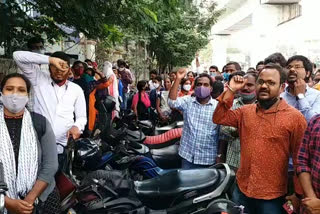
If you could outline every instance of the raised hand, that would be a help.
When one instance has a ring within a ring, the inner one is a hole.
[[[49,63],[54,66],[59,70],[65,72],[69,70],[69,66],[67,62],[59,58],[53,57],[49,57]]]
[[[247,79],[246,79],[241,76],[237,75],[233,77],[232,78],[230,81],[229,85],[231,89],[235,91],[239,90],[243,88],[247,82]]]
[[[176,79],[181,80],[182,79],[186,76],[186,72],[187,72],[185,68],[181,68],[177,71],[176,78]]]
[[[298,78],[296,82],[294,84],[294,93],[296,97],[299,94],[305,94],[306,90],[306,83],[303,79],[299,78]]]

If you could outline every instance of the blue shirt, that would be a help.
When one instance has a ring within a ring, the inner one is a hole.
[[[179,151],[179,155],[183,158],[190,162],[195,164],[206,165],[210,165],[215,163],[215,159],[217,155],[218,144],[217,137],[217,125],[212,122],[212,117],[218,103],[219,102],[211,98],[208,103],[203,105],[198,102],[195,97],[187,96],[183,96],[185,97],[180,97],[175,100],[168,99],[168,103],[171,108],[175,108],[183,112],[184,124]]]
[[[288,86],[285,90],[281,95],[282,98],[290,105],[294,107],[302,113],[308,122],[310,121],[312,117],[318,114],[320,114],[320,91],[314,89],[307,86],[305,96],[305,98],[301,99],[297,99],[297,97],[289,93],[288,88],[289,90]]]

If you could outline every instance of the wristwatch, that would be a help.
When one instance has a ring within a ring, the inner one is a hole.
[[[303,93],[299,93],[297,96],[298,101],[299,100],[305,98],[305,95]]]

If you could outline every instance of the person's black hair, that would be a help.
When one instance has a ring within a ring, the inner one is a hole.
[[[247,71],[248,72],[252,72],[249,70],[253,70],[255,71],[257,70],[253,67],[249,67]]]
[[[50,56],[53,57],[59,58],[67,62],[69,67],[70,65],[70,57],[65,53],[61,51],[56,51],[58,52],[55,52]]]
[[[228,82],[230,82],[231,79],[235,76],[245,76],[246,73],[242,71],[238,71],[232,74],[230,74]]]
[[[260,76],[263,71],[263,70],[268,69],[275,69],[279,72],[280,78],[280,85],[286,82],[287,78],[287,74],[283,67],[277,64],[272,63],[268,63],[270,64],[265,65],[264,69],[259,73],[258,77]]]
[[[192,84],[191,80],[190,80],[187,78],[183,78],[180,83],[181,86],[181,90],[185,90],[183,88],[183,86],[187,81],[191,82],[189,83]]]
[[[221,75],[217,75],[216,77],[215,75],[215,80],[218,81],[223,81],[223,77]]]
[[[177,71],[173,71],[169,72],[169,76],[171,73],[177,74]]]
[[[27,42],[27,46],[30,51],[32,49],[32,45],[38,43],[40,43],[44,44],[44,40],[40,37],[34,37],[30,38]]]
[[[187,74],[187,77],[189,73],[192,73],[193,77],[196,77],[195,73],[191,71],[190,70]]]
[[[161,83],[159,84],[161,84],[162,80],[161,76],[156,76],[155,79],[156,80]]]
[[[222,69],[222,73],[226,72],[225,71],[226,65],[224,65]]]
[[[117,69],[116,66],[112,66],[112,70],[116,70]]]
[[[151,69],[153,70],[150,70],[149,74],[151,75],[152,74],[158,75],[158,71],[155,69]]]
[[[147,81],[145,80],[140,80],[139,82],[138,80],[137,87],[137,88],[139,92],[140,93],[146,85],[147,83]]]
[[[242,70],[240,64],[237,62],[231,61],[229,62],[225,65],[226,67],[230,65],[234,65],[237,71],[241,71]]]
[[[95,71],[92,67],[88,67],[84,69],[84,73],[88,73],[87,72],[89,69],[92,73],[91,77],[92,75],[94,77],[96,72]]]
[[[79,60],[78,60],[74,62],[72,66],[73,69],[77,64],[82,64],[85,70],[87,68],[87,64]]]
[[[197,84],[200,78],[204,77],[208,78],[210,82],[210,86],[213,87],[213,84],[214,82],[210,75],[205,73],[203,73],[199,74],[199,75],[195,80],[194,87],[197,87]]]
[[[219,71],[218,67],[214,65],[213,65],[209,67],[209,71],[211,69],[216,69],[214,70]]]
[[[309,77],[305,77],[307,78],[305,79],[310,78],[311,75],[313,70],[313,66],[310,60],[306,57],[302,55],[297,55],[290,57],[287,62],[286,65],[287,66],[293,61],[302,61],[304,67],[307,72],[310,72],[310,76]]]
[[[264,65],[264,61],[259,61],[256,65],[256,70],[257,70],[259,65]]]
[[[313,64],[313,69],[316,69],[317,67],[317,66],[314,62]]]
[[[117,62],[118,67],[124,66],[125,67],[126,66],[126,62],[122,59],[119,59]]]
[[[213,87],[211,95],[214,99],[215,98],[222,94],[224,90],[224,85],[222,81],[216,80],[213,84],[212,89]]]
[[[277,52],[275,53],[274,53],[267,57],[264,61],[264,63],[265,65],[271,63],[277,64],[277,63],[284,68],[285,68],[287,64],[287,60],[285,58],[281,53]]]
[[[88,63],[89,62],[93,63],[92,60],[88,59],[84,59],[86,60],[84,62]]]
[[[255,78],[256,82],[258,78],[258,75],[257,74],[252,72],[249,72],[245,74],[245,78],[247,76],[251,76]]]
[[[2,92],[5,85],[8,80],[12,78],[20,78],[24,80],[26,84],[28,94],[30,92],[31,88],[31,83],[29,79],[24,75],[19,73],[13,73],[6,75],[2,80],[0,86],[1,92]]]

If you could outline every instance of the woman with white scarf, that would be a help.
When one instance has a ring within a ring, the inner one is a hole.
[[[50,124],[45,117],[35,113],[29,112],[26,107],[31,86],[30,81],[22,74],[15,73],[7,75],[1,82],[1,99],[3,104],[0,108],[0,160],[3,164],[4,168],[4,179],[8,187],[5,199],[5,213],[14,213],[18,214],[23,213],[33,213],[36,205],[37,209],[41,207],[41,213],[52,214],[60,213],[60,205],[59,194],[56,190],[54,176],[58,167],[57,153],[55,141],[55,137]]]

